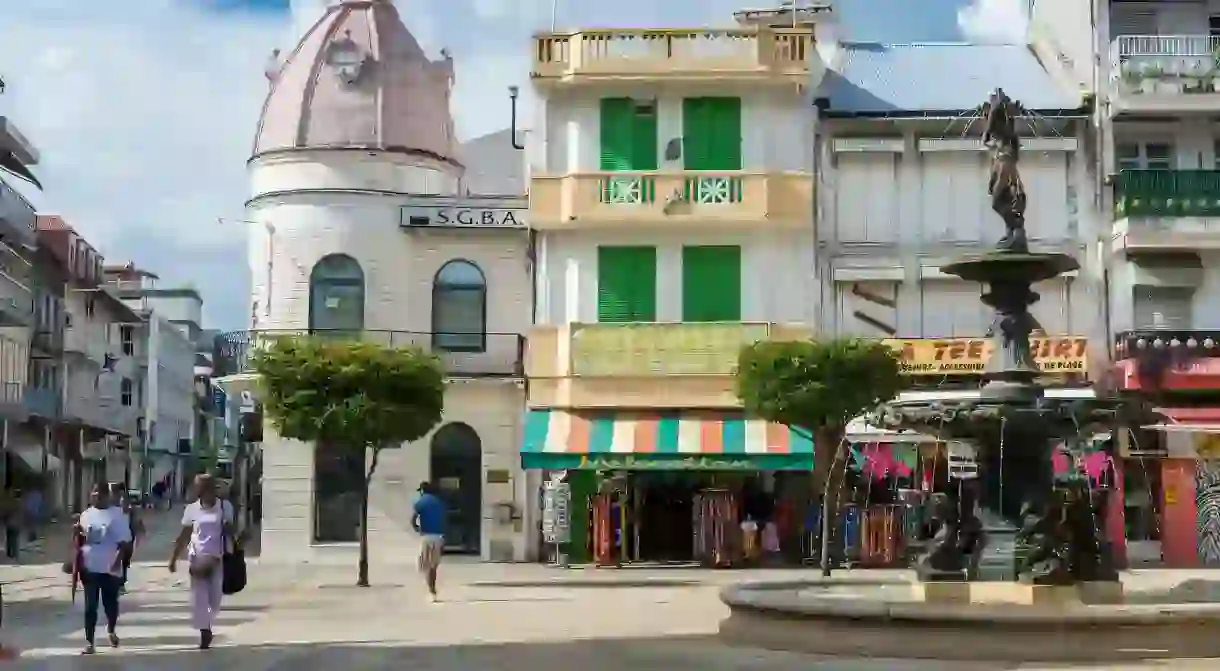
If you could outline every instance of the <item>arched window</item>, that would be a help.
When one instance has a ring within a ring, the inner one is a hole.
[[[433,346],[442,350],[462,352],[483,352],[486,348],[486,301],[487,285],[482,271],[474,264],[465,260],[451,260],[441,267],[434,279],[432,295],[432,312]]]
[[[323,257],[315,264],[310,276],[309,330],[324,335],[342,335],[348,337],[356,336],[364,327],[364,274],[358,262],[351,257],[343,254],[334,254]]]

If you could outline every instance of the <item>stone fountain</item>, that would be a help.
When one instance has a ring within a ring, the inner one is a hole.
[[[1007,231],[994,251],[949,263],[941,271],[986,286],[982,299],[996,314],[988,335],[994,343],[978,396],[950,402],[891,402],[878,409],[870,421],[885,428],[908,429],[976,446],[980,479],[935,496],[932,503],[939,531],[915,564],[916,582],[854,583],[850,580],[733,586],[722,594],[732,613],[721,625],[721,635],[731,642],[828,654],[1007,661],[1097,661],[1157,657],[1220,655],[1220,604],[1134,604],[1125,598],[1100,521],[1098,499],[1087,485],[1056,486],[1052,459],[1057,445],[1097,431],[1155,420],[1140,405],[1115,398],[1079,400],[1046,397],[1031,350],[1030,333],[1041,328],[1029,309],[1040,298],[1031,285],[1079,268],[1077,261],[1066,254],[1030,252],[1025,233],[1026,192],[1019,172],[1020,137],[1015,124],[1028,112],[999,89],[977,110],[984,121],[983,141],[991,154],[988,194]],[[990,541],[1007,535],[1013,550],[1001,554],[1011,568],[1001,581],[977,580],[979,560]]]

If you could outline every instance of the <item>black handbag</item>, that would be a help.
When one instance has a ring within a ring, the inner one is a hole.
[[[247,568],[244,553],[239,543],[234,542],[232,550],[228,550],[228,543],[224,543],[225,550],[222,559],[222,594],[229,595],[239,593],[244,589],[247,583]]]

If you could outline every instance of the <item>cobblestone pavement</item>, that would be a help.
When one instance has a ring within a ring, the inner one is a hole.
[[[189,629],[182,580],[153,565],[142,567],[124,604],[121,650],[103,649],[93,658],[80,658],[79,611],[57,602],[34,610],[34,601],[19,610],[11,635],[26,653],[10,667],[40,670],[109,669],[126,671],[201,670],[252,671],[308,670],[533,671],[539,668],[578,668],[584,671],[727,671],[731,669],[781,671],[954,671],[1042,667],[889,660],[837,660],[722,646],[713,635],[726,610],[718,601],[718,588],[729,581],[811,579],[811,571],[717,572],[685,569],[555,570],[542,567],[454,562],[444,567],[441,603],[430,603],[413,571],[406,567],[374,566],[372,590],[353,587],[354,567],[252,565],[250,589],[227,600],[214,651],[195,651],[195,633]],[[1159,573],[1131,577],[1141,588],[1162,589],[1187,580],[1212,581],[1205,573]],[[1178,661],[1161,664],[1094,669],[1220,669],[1220,660]],[[854,571],[843,576],[858,580],[870,572]]]

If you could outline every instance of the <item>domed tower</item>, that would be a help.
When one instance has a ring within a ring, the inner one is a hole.
[[[532,283],[524,185],[488,195],[464,177],[463,156],[473,165],[470,176],[520,174],[523,163],[509,134],[494,134],[459,148],[449,107],[455,72],[449,56],[430,61],[389,0],[343,0],[332,5],[285,58],[276,52],[266,73],[271,87],[261,113],[249,167],[253,193],[246,205],[252,285],[249,331],[231,335],[229,349],[239,373],[229,376],[253,412],[252,377],[241,353],[269,332],[341,332],[386,345],[420,345],[440,355],[449,373],[443,421],[421,444],[383,452],[370,494],[369,529],[378,552],[410,562],[419,538],[410,531],[410,511],[416,483],[429,479],[444,488],[454,521],[446,533],[447,548],[499,559],[521,559],[536,545],[525,538],[537,525],[512,521],[534,499],[518,466],[524,399],[522,376],[523,334],[532,320]],[[262,423],[263,555],[289,558],[354,553],[364,466],[341,446],[313,446],[280,439],[266,422]],[[314,551],[318,544],[347,548]]]
[[[252,224],[250,252],[253,279],[251,328],[265,329],[420,330],[405,322],[411,297],[394,291],[407,289],[390,276],[399,270],[406,241],[399,229],[404,196],[455,195],[462,172],[449,105],[454,76],[451,58],[432,62],[403,23],[390,0],[344,0],[331,6],[281,63],[277,53],[267,72],[270,90],[261,113],[249,166],[252,190],[245,217]],[[365,310],[367,301],[395,302],[395,311]],[[311,276],[331,287],[329,291],[307,291]],[[381,287],[375,296],[369,288]]]

